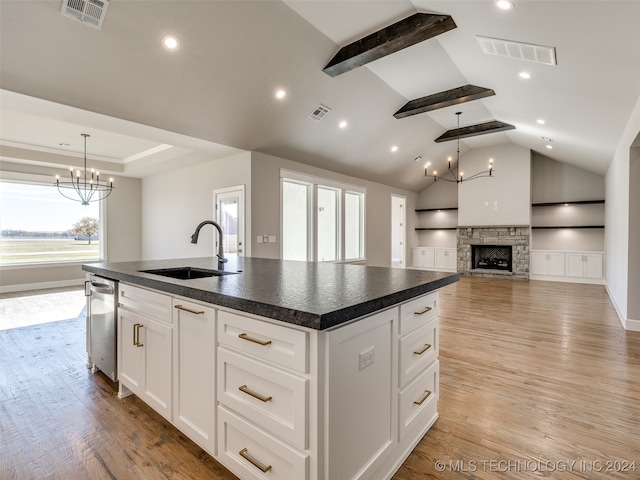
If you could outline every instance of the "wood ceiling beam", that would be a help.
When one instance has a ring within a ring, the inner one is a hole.
[[[412,100],[407,103],[399,110],[393,116],[398,119],[463,103],[495,95],[495,90],[468,84],[460,87]]]
[[[485,123],[467,126],[456,129],[448,130],[434,141],[438,143],[454,140],[458,138],[464,138],[499,132],[515,129],[515,126],[499,121],[494,120]]]
[[[456,24],[450,15],[441,15],[422,13],[417,13],[341,48],[338,52],[324,68],[323,71],[332,77],[336,76],[378,59],[456,28]]]

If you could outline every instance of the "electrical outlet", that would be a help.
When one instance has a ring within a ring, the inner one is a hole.
[[[263,237],[262,235],[258,235],[256,240],[258,244],[259,243],[263,243]]]
[[[276,236],[268,236],[268,242],[271,243],[275,243],[276,241]]]
[[[375,349],[373,345],[369,348],[359,353],[359,370],[362,370],[375,362]]]

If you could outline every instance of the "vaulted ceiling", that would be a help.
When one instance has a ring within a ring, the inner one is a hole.
[[[209,158],[222,158],[240,150],[259,151],[418,192],[429,183],[422,175],[425,161],[442,167],[455,151],[455,142],[434,142],[448,130],[456,128],[456,112],[461,110],[461,127],[497,120],[516,127],[512,130],[461,139],[461,151],[512,142],[561,161],[601,174],[605,173],[631,111],[640,96],[640,43],[637,38],[640,1],[515,1],[513,11],[499,11],[492,0],[431,1],[427,0],[148,1],[112,0],[100,31],[61,15],[61,1],[1,1],[0,6],[0,139],[4,160],[55,165],[82,151],[81,133],[89,133],[88,155],[115,173],[142,176]],[[333,77],[322,71],[341,48],[417,13],[450,14],[457,27]],[[477,35],[556,48],[557,66],[482,53]],[[471,84],[496,93],[397,119],[394,115],[409,102]],[[161,48],[160,39],[170,32],[180,39],[180,48],[173,53]],[[321,104],[331,110],[320,122],[307,117]],[[279,100],[273,94],[283,88],[288,94]],[[531,74],[529,80],[518,77],[523,70]]]

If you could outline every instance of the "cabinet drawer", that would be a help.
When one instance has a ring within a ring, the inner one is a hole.
[[[439,331],[437,318],[405,336],[400,338],[399,347],[400,368],[399,385],[403,386],[431,363],[438,358],[438,337]]]
[[[220,344],[229,346],[242,352],[287,368],[304,373],[308,373],[308,336],[306,332],[254,319],[233,313],[221,310],[218,315],[218,338]]]
[[[171,296],[152,291],[126,284],[120,282],[119,287],[119,302],[121,306],[125,307],[129,310],[137,312],[167,323],[172,323],[172,300]]]
[[[220,347],[218,357],[218,398],[220,403],[232,409],[266,430],[302,449],[307,448],[307,434],[306,430],[308,405],[308,380],[237,354]]]
[[[223,407],[218,408],[218,433],[219,455],[223,464],[229,468],[242,479],[304,480],[309,478],[309,455],[286,445]]]
[[[439,396],[439,386],[438,382],[439,368],[439,362],[436,361],[416,379],[400,392],[399,399],[399,436],[401,441],[406,433],[416,425],[424,425],[432,423],[437,416],[437,403]]]
[[[433,292],[410,301],[400,306],[400,335],[404,334],[421,325],[437,317],[438,313],[438,292]]]

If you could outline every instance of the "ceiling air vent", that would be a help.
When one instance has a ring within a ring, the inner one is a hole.
[[[61,11],[62,15],[84,23],[97,29],[101,29],[109,4],[109,0],[63,0],[62,8]]]
[[[327,107],[321,104],[320,103],[309,116],[312,120],[319,121],[323,119],[323,118],[332,110]]]
[[[483,53],[539,63],[550,65],[557,65],[555,47],[546,46],[512,41],[488,37],[476,36]]]

